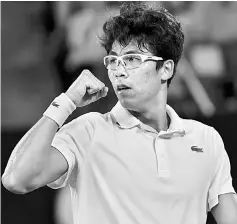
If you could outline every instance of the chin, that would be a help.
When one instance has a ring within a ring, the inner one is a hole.
[[[126,99],[122,98],[122,100],[120,97],[119,101],[124,108],[128,110],[130,110],[137,111],[138,109],[138,105],[142,103],[134,101],[134,99]]]

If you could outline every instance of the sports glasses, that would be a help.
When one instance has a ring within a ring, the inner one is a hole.
[[[119,64],[120,61],[126,69],[133,69],[137,68],[143,63],[147,61],[156,61],[163,60],[163,58],[161,57],[144,55],[140,54],[127,54],[121,56],[109,55],[104,57],[104,64],[107,69],[113,70],[117,70],[117,68]]]

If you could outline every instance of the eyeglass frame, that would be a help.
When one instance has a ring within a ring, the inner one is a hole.
[[[106,69],[110,70],[106,66],[105,60],[111,56],[115,57],[117,60],[116,69],[110,69],[113,70],[117,70],[118,64],[119,66],[119,60],[125,68],[129,70],[136,69],[134,68],[139,68],[141,64],[145,62],[150,60],[159,61],[165,60],[161,57],[151,55],[137,54],[126,54],[124,55],[119,56],[115,55],[108,55],[103,58],[104,64],[106,68]],[[122,58],[126,56],[130,56],[132,55],[136,55],[140,56],[142,61],[140,62],[142,63],[137,67],[131,68],[127,68],[125,63],[124,62]]]

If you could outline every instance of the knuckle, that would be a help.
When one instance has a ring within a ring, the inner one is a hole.
[[[82,71],[83,74],[89,77],[94,75],[87,69],[86,69]]]

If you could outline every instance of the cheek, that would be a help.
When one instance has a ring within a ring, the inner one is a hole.
[[[154,92],[157,88],[157,80],[155,79],[155,75],[157,75],[153,73],[155,72],[150,71],[144,72],[142,76],[139,77],[139,80],[137,80],[136,87],[138,93],[149,95],[153,95]]]

